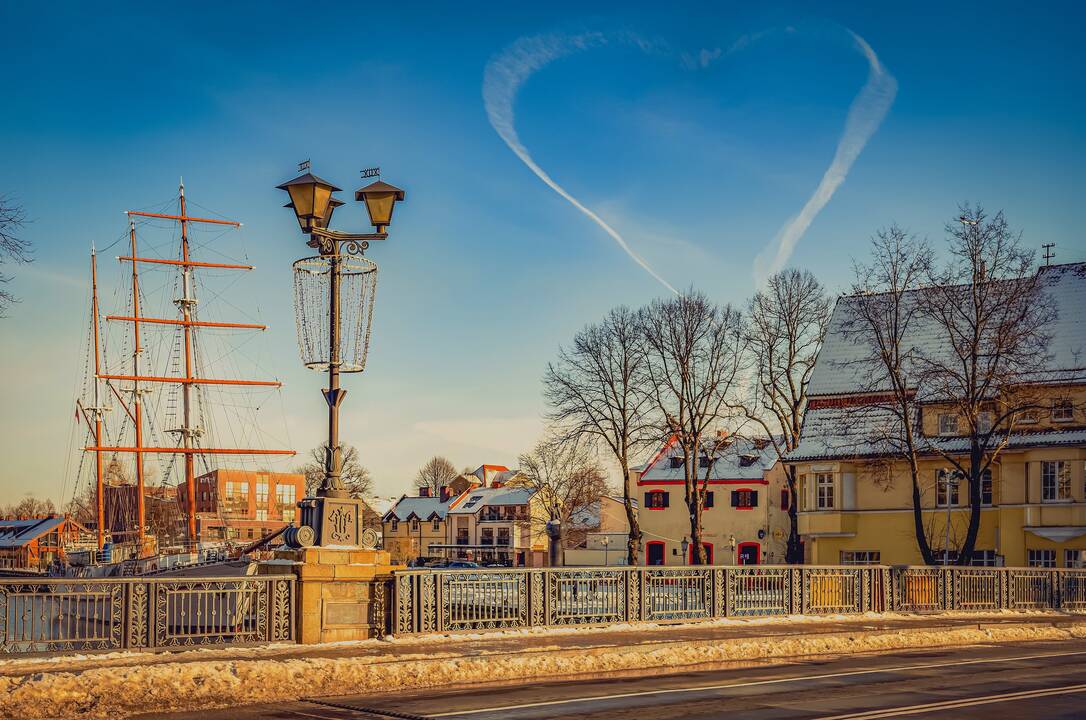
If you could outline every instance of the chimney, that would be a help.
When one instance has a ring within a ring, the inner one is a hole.
[[[427,486],[419,486],[419,497],[430,497],[430,488]]]
[[[720,438],[724,438],[728,436],[728,431],[724,429],[718,429],[716,433],[717,437]]]
[[[449,498],[449,490],[447,485],[441,485],[439,488],[439,498],[441,502],[446,502]]]

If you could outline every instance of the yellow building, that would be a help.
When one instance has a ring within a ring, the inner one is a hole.
[[[422,496],[414,497],[402,496],[382,518],[383,539],[383,548],[389,552],[392,564],[406,564],[424,557],[432,556],[429,550],[430,545],[444,543],[446,536],[446,518],[451,502],[456,498],[450,498],[447,492],[436,497]]]
[[[702,538],[709,564],[724,565],[784,563],[787,539],[789,498],[783,468],[771,444],[764,438],[737,438],[709,465],[708,457],[699,459],[698,477],[709,473],[708,492],[702,516]],[[690,529],[689,512],[684,499],[685,487],[682,451],[672,442],[664,446],[644,467],[636,478],[640,494],[639,524],[643,535],[645,565],[676,565],[693,564],[694,550],[689,544]],[[682,549],[684,540],[688,543],[685,557]]]
[[[863,389],[857,362],[862,352],[843,333],[842,324],[849,311],[849,298],[842,298],[836,307],[808,389],[809,400],[799,446],[785,459],[797,469],[800,499],[799,524],[807,564],[921,564],[912,511],[912,484],[905,460],[890,453],[885,445],[894,424],[892,415],[879,404],[887,399]],[[1086,263],[1042,268],[1047,290],[1059,313],[1052,325],[1049,370],[1062,380],[1033,390],[1042,409],[1021,420],[983,482],[980,530],[972,563],[981,565],[1082,567],[1086,554],[1086,364],[1082,360],[1086,345]],[[922,455],[919,468],[924,529],[937,560],[954,562],[964,538],[969,516],[968,487],[933,450]],[[932,403],[919,406],[919,422],[915,424],[921,445],[937,443],[945,452],[966,454],[965,422],[946,405]],[[931,342],[919,337],[912,342]]]

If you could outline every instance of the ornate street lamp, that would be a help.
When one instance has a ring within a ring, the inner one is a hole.
[[[289,193],[291,202],[285,205],[295,212],[301,231],[311,237],[307,244],[320,254],[294,262],[294,284],[297,333],[302,362],[309,368],[328,373],[328,387],[322,390],[328,406],[328,433],[325,462],[325,476],[316,496],[301,500],[301,527],[310,527],[318,545],[357,545],[362,536],[362,500],[351,498],[342,481],[342,450],[339,439],[339,408],[347,391],[340,387],[340,373],[363,372],[368,352],[376,288],[378,265],[363,256],[371,241],[385,239],[395,203],[404,199],[404,191],[380,181],[356,191],[356,199],[365,203],[376,232],[363,234],[339,232],[328,228],[335,209],[344,203],[331,195],[340,189],[307,171],[298,177],[276,187]],[[291,533],[297,544],[311,533]],[[371,176],[378,171],[363,171]],[[308,162],[301,167],[308,171]]]

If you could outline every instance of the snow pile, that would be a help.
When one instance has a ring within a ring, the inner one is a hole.
[[[189,710],[252,703],[287,701],[308,696],[377,693],[450,685],[488,682],[494,680],[496,659],[490,654],[427,653],[408,656],[288,657],[272,659],[255,654],[251,659],[205,660],[91,668],[80,671],[50,671],[0,677],[0,713],[5,717],[36,718],[114,718],[141,712]],[[881,651],[992,642],[1016,642],[1086,638],[1086,623],[1060,627],[1026,622],[982,627],[903,629],[671,642],[569,649],[545,648],[501,653],[502,680],[528,679],[668,668],[686,668],[699,664],[771,658]]]

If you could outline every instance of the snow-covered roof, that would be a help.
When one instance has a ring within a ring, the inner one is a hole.
[[[483,506],[520,505],[526,505],[535,491],[528,488],[503,487],[497,488],[477,488],[466,492],[455,506],[448,511],[451,514],[473,514],[479,511]]]
[[[1036,369],[1040,373],[1058,373],[1061,379],[1070,382],[1086,379],[1086,294],[1086,263],[1074,263],[1041,268],[1040,273],[1045,294],[1057,315],[1048,328],[1052,335],[1049,347],[1050,360]],[[872,368],[865,362],[870,350],[845,333],[846,323],[852,318],[857,296],[847,296],[839,299],[831,316],[825,340],[818,356],[808,388],[808,395],[812,397],[879,391],[885,389],[872,382]],[[945,336],[933,321],[916,318],[905,339],[906,343],[928,357],[934,357],[944,350]],[[903,303],[915,302],[922,289],[905,294]]]
[[[422,520],[427,520],[435,516],[440,519],[444,519],[449,510],[450,500],[442,501],[436,497],[417,497],[405,496],[395,503],[384,516],[384,520],[393,519],[401,521],[408,520],[412,515]]]
[[[0,547],[12,548],[24,546],[29,542],[61,526],[65,521],[65,517],[48,517],[19,520],[0,520]]]
[[[392,497],[371,496],[364,498],[364,502],[368,505],[371,510],[377,514],[383,516],[396,504],[398,498]]]
[[[893,453],[899,449],[900,423],[889,409],[877,405],[824,407],[806,412],[800,443],[785,457],[788,462],[878,457]],[[1086,429],[1060,431],[1018,432],[1011,435],[1007,448],[1018,449],[1086,443]],[[965,437],[924,437],[918,428],[914,438],[921,454],[933,455],[939,451],[956,453],[967,451],[969,439]],[[993,438],[990,443],[995,444],[1000,438]]]
[[[772,468],[778,458],[772,443],[766,438],[750,438],[733,435],[727,448],[720,452],[709,469],[709,480],[745,480],[762,479],[764,472]],[[682,456],[681,448],[676,444],[671,444],[662,451],[658,453],[641,474],[640,481],[644,483],[669,480],[684,480],[685,476],[683,466],[672,467],[671,457]],[[698,478],[704,477],[706,468],[700,466],[699,460]]]

